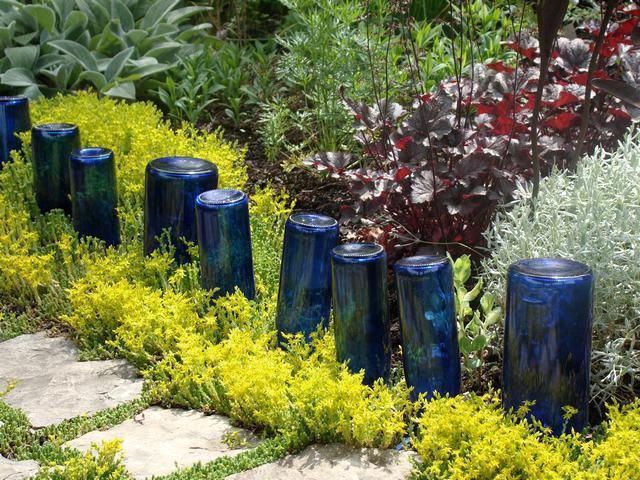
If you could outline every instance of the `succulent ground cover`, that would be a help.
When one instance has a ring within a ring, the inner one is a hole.
[[[523,412],[501,413],[496,394],[436,400],[412,405],[399,371],[390,385],[363,386],[361,377],[336,362],[332,332],[318,332],[313,348],[294,338],[288,351],[275,347],[274,316],[282,225],[290,209],[287,199],[266,189],[253,194],[251,211],[258,292],[256,301],[248,301],[238,292],[210,303],[210,293],[199,289],[197,264],[174,265],[171,252],[160,252],[144,259],[140,245],[142,180],[145,161],[159,149],[180,148],[218,161],[223,185],[241,187],[246,179],[239,161],[243,153],[214,135],[198,135],[188,130],[173,132],[149,104],[120,104],[88,93],[40,102],[33,107],[34,121],[57,120],[73,116],[89,142],[97,141],[118,151],[122,206],[120,211],[126,240],[119,249],[106,249],[96,241],[77,240],[67,219],[57,212],[41,217],[33,200],[28,153],[17,154],[0,174],[2,189],[2,259],[10,256],[12,269],[3,268],[2,297],[3,315],[13,318],[34,317],[55,323],[75,337],[87,357],[123,356],[142,369],[148,388],[142,404],[132,404],[92,418],[70,421],[45,434],[29,432],[20,413],[2,404],[2,455],[36,459],[65,467],[64,472],[77,472],[78,478],[126,478],[119,465],[116,445],[104,445],[95,457],[62,452],[46,438],[70,438],[101,425],[110,425],[153,402],[227,414],[243,425],[272,438],[258,450],[230,460],[226,459],[169,478],[214,478],[276,458],[312,442],[338,442],[364,446],[392,447],[408,435],[423,461],[416,466],[416,474],[426,478],[490,478],[502,474],[507,478],[544,478],[551,467],[562,465],[557,478],[614,478],[628,476],[638,452],[616,449],[619,444],[630,445],[640,433],[636,419],[640,406],[612,407],[610,421],[588,436],[570,432],[556,440],[543,428],[520,419]],[[55,468],[41,472],[42,478],[64,478],[61,470]],[[517,457],[511,450],[520,444]]]

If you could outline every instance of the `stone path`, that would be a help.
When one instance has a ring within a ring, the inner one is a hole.
[[[205,415],[199,412],[151,407],[135,417],[109,430],[92,432],[70,442],[69,446],[85,451],[90,450],[91,444],[118,438],[123,440],[122,446],[125,458],[124,462],[129,472],[136,478],[143,478],[153,475],[165,475],[180,467],[188,467],[198,462],[207,463],[221,456],[233,456],[255,445],[258,439],[244,430],[232,427],[227,418],[215,415]],[[232,449],[229,444],[237,447]]]
[[[32,477],[38,472],[38,464],[34,461],[14,461],[8,460],[1,456],[0,457],[0,480],[17,480]]]
[[[19,336],[0,344],[0,391],[4,390],[8,383],[18,382],[2,400],[25,412],[32,426],[39,428],[84,414],[92,414],[136,398],[140,395],[143,381],[138,376],[137,371],[123,360],[81,362],[77,361],[77,349],[71,341],[61,338],[50,338],[44,333]],[[223,456],[234,456],[255,446],[258,441],[250,432],[231,426],[229,419],[215,415],[205,415],[199,412],[152,407],[106,431],[93,431],[66,444],[81,451],[90,450],[91,444],[118,438],[122,440],[125,467],[136,478],[168,474],[177,469],[191,466],[198,462],[206,463]],[[313,445],[296,455],[229,477],[235,480],[266,480],[275,479],[302,480],[400,480],[409,478],[412,467],[410,453],[390,450],[354,449],[341,445]],[[38,470],[37,462],[16,462],[0,457],[0,480],[15,480],[32,477]]]
[[[138,397],[141,393],[143,382],[137,375],[137,371],[124,360],[78,362],[77,357],[77,350],[71,341],[61,338],[48,338],[44,332],[30,335],[25,335],[0,343],[0,391],[4,390],[8,382],[17,381],[16,386],[4,397],[4,401],[13,407],[23,409],[32,426],[38,428],[54,424],[84,414],[92,414]]]
[[[410,460],[412,455],[408,452],[399,452],[392,450],[360,449],[351,449],[343,445],[312,445],[299,454],[289,456],[276,462],[264,465],[245,472],[229,476],[227,480],[325,480],[333,479],[348,480],[401,480],[409,478],[412,468]]]

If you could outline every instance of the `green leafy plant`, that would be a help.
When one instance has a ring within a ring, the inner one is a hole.
[[[185,58],[198,51],[199,46],[191,43],[203,36],[209,24],[190,25],[188,21],[193,15],[206,11],[207,7],[183,7],[180,0],[44,0],[40,3],[30,4],[8,0],[0,3],[0,88],[11,93],[23,93],[33,98],[86,87],[90,87],[106,95],[131,99],[149,96],[164,74],[177,64],[178,58]]]
[[[475,380],[479,380],[480,369],[485,365],[485,358],[487,349],[494,349],[497,338],[497,328],[500,324],[502,319],[502,309],[496,305],[496,296],[486,291],[480,298],[484,284],[482,279],[478,280],[469,291],[467,286],[471,276],[471,258],[466,254],[453,261],[455,299],[458,327],[458,336],[460,352],[463,358],[463,367],[465,372],[476,376]],[[479,308],[473,309],[473,303],[479,303]]]
[[[179,61],[179,67],[170,72],[165,83],[158,90],[159,99],[165,106],[170,117],[179,123],[186,120],[194,124],[213,118],[224,124],[229,124],[236,128],[240,128],[257,116],[257,111],[265,100],[277,94],[277,85],[273,81],[270,67],[276,45],[273,41],[244,46],[232,41],[224,41],[217,50],[206,49],[189,58]]]

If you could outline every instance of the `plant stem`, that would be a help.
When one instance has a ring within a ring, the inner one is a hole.
[[[609,0],[606,4],[605,11],[601,23],[599,32],[590,61],[585,90],[585,98],[581,115],[580,129],[576,144],[571,156],[569,169],[575,171],[578,162],[583,150],[590,119],[591,107],[591,102],[592,80],[596,70],[602,46],[611,18],[619,0]]]

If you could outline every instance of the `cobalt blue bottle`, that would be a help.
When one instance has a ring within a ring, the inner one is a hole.
[[[5,162],[10,161],[10,152],[14,150],[19,150],[22,146],[22,142],[16,134],[30,130],[29,100],[24,96],[0,96],[0,169]]]
[[[42,214],[54,209],[62,209],[66,214],[71,214],[70,185],[70,173],[69,159],[72,151],[80,148],[80,136],[78,127],[72,124],[64,123],[39,124],[32,128],[32,160],[34,176],[34,185],[36,201]]]
[[[337,358],[339,362],[348,361],[350,369],[354,372],[364,371],[364,383],[370,385],[380,378],[387,382],[390,371],[391,352],[390,339],[390,322],[388,306],[386,253],[381,245],[368,243],[338,245],[332,251],[332,287]]]
[[[248,200],[242,191],[221,189],[208,191],[196,196],[196,219],[201,271],[202,287],[209,290],[216,290],[215,297],[223,296],[234,292],[237,286],[247,298],[252,300],[255,296],[254,273],[253,268]]]
[[[184,241],[195,243],[197,239],[195,220],[195,205],[196,197],[203,192],[218,188],[218,173],[216,165],[206,160],[196,158],[175,156],[152,160],[146,168],[144,242],[144,254],[149,255],[160,246],[159,237],[168,229],[170,242],[175,248],[175,258],[180,263],[189,262],[190,258]]]
[[[427,394],[427,398],[431,398],[435,390],[441,395],[457,396],[460,392],[461,372],[457,333],[452,267],[450,262],[446,256],[415,256],[399,260],[394,267],[396,277],[402,336],[402,346],[405,376],[408,385],[413,387],[412,398],[415,402],[421,392]]]
[[[96,147],[75,149],[70,156],[70,185],[72,205],[72,214],[74,227],[81,236],[90,236],[103,240],[107,246],[115,246],[120,244],[120,231],[117,211],[118,199],[114,153],[109,149]]]
[[[293,213],[286,222],[280,273],[280,279],[276,321],[279,342],[284,343],[284,334],[302,333],[309,342],[311,333],[315,332],[319,324],[328,327],[331,307],[331,250],[337,245],[339,229],[337,221],[331,217],[315,213]]]
[[[504,407],[517,409],[526,401],[535,402],[531,407],[531,415],[558,434],[562,433],[565,423],[567,433],[573,429],[580,431],[587,425],[588,417],[590,360],[594,279],[590,268],[584,264],[564,259],[539,258],[518,261],[510,266],[508,274],[506,323],[505,327],[503,399]],[[563,409],[566,405],[575,408],[578,412],[566,422],[563,416]]]

